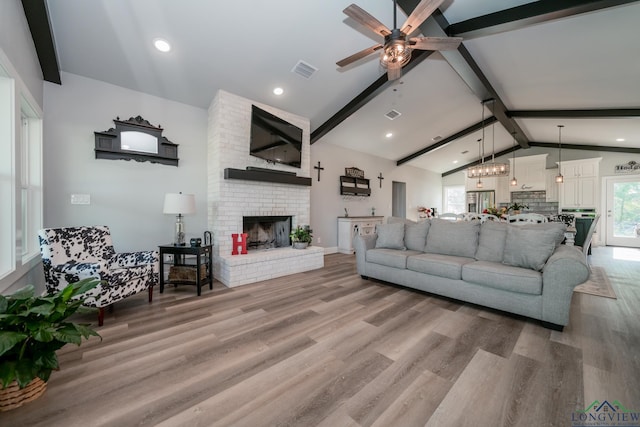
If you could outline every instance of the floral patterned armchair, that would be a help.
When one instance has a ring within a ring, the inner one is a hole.
[[[38,233],[47,292],[51,292],[64,288],[67,284],[86,278],[96,278],[104,282],[87,293],[86,305],[98,308],[98,324],[102,327],[104,319],[104,307],[127,297],[148,289],[150,303],[152,299],[153,287],[158,282],[159,260],[158,251],[147,251],[127,253],[115,253],[108,226],[75,227],[42,229]]]

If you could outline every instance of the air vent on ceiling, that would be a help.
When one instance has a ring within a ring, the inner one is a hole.
[[[464,151],[460,153],[463,154],[463,155],[468,153],[469,151],[468,150],[464,150]]]
[[[391,120],[393,120],[400,116],[402,114],[393,108],[392,110],[386,113],[385,116],[386,117]]]
[[[301,60],[296,64],[291,71],[309,80],[318,69],[310,64],[309,64]]]

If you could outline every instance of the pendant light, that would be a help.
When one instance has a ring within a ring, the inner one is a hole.
[[[480,160],[480,164],[467,168],[467,177],[469,178],[499,176],[508,176],[509,172],[509,166],[505,163],[496,163],[495,158],[495,118],[492,124],[492,155],[491,162],[485,163],[484,158],[485,124],[484,113],[484,107],[486,103],[492,103],[492,114],[495,116],[494,112],[495,108],[495,99],[490,99],[482,102],[482,119],[481,123],[482,131],[482,143],[482,152]]]
[[[516,146],[516,140],[515,136],[516,134],[517,133],[513,132],[513,152],[512,150],[513,156],[513,162],[512,160],[513,168],[513,176],[510,182],[511,187],[512,186],[517,186],[518,183],[515,175],[516,167],[516,160],[515,156]]]
[[[476,188],[480,189],[483,188],[483,184],[481,180],[481,177],[482,165],[484,162],[484,153],[481,147],[481,143],[483,140],[483,138],[479,138],[478,141],[479,152],[479,156],[481,160],[481,164],[479,165],[478,176],[478,180],[476,184]]]
[[[558,171],[558,175],[555,178],[555,182],[558,183],[563,183],[564,180],[561,171],[561,152],[562,148],[561,141],[561,131],[564,126],[565,125],[557,125],[559,133],[559,138],[558,136],[559,144],[558,143],[559,151]]]

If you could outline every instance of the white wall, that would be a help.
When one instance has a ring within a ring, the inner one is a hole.
[[[406,182],[407,219],[418,219],[417,207],[421,205],[441,209],[441,191],[442,181],[439,174],[406,165],[398,167],[394,161],[342,148],[321,140],[311,146],[311,176],[313,181],[311,191],[311,226],[314,232],[314,245],[326,247],[329,253],[337,248],[337,217],[344,216],[344,208],[348,208],[349,216],[371,216],[371,208],[375,207],[375,215],[390,216],[392,211],[392,181]],[[370,179],[371,196],[363,199],[344,199],[340,194],[340,176],[345,174],[345,167],[357,167],[365,171],[365,178]],[[317,165],[319,160],[323,169],[321,173],[320,181],[317,180],[317,170],[312,168]],[[381,172],[384,178],[381,189],[377,178]]]
[[[8,58],[33,97],[41,108],[43,104],[43,95],[42,74],[41,70],[22,5],[21,0],[2,0],[0,3],[0,47]]]
[[[192,237],[201,237],[207,225],[206,187],[207,127],[207,110],[197,108],[75,75],[63,73],[63,86],[45,83],[44,160],[44,227],[91,225],[102,224],[110,226],[116,252],[156,249],[158,244],[172,243],[175,217],[162,214],[164,194],[170,192],[194,193],[196,197],[196,214],[185,216],[187,242]],[[143,162],[95,159],[94,146],[94,133],[114,127],[113,119],[125,120],[139,115],[164,130],[163,135],[178,145],[179,167]],[[70,197],[72,193],[90,194],[91,205],[70,205]]]

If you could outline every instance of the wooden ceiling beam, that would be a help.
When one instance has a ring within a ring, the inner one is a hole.
[[[51,25],[45,0],[22,0],[23,9],[26,17],[39,61],[44,80],[52,83],[61,84],[61,79],[60,72]]]
[[[603,118],[626,117],[640,117],[640,108],[611,108],[609,109],[573,109],[551,110],[518,110],[508,111],[509,117],[530,118]]]
[[[450,36],[457,36],[469,39],[486,36],[503,32],[521,29],[532,25],[603,9],[637,2],[638,0],[541,0],[529,3],[452,24],[445,29]]]
[[[460,131],[448,137],[434,143],[397,161],[397,167],[413,159],[447,145],[458,139],[468,135],[496,122],[497,120],[495,116],[484,120],[484,127],[483,122],[479,122]]]

